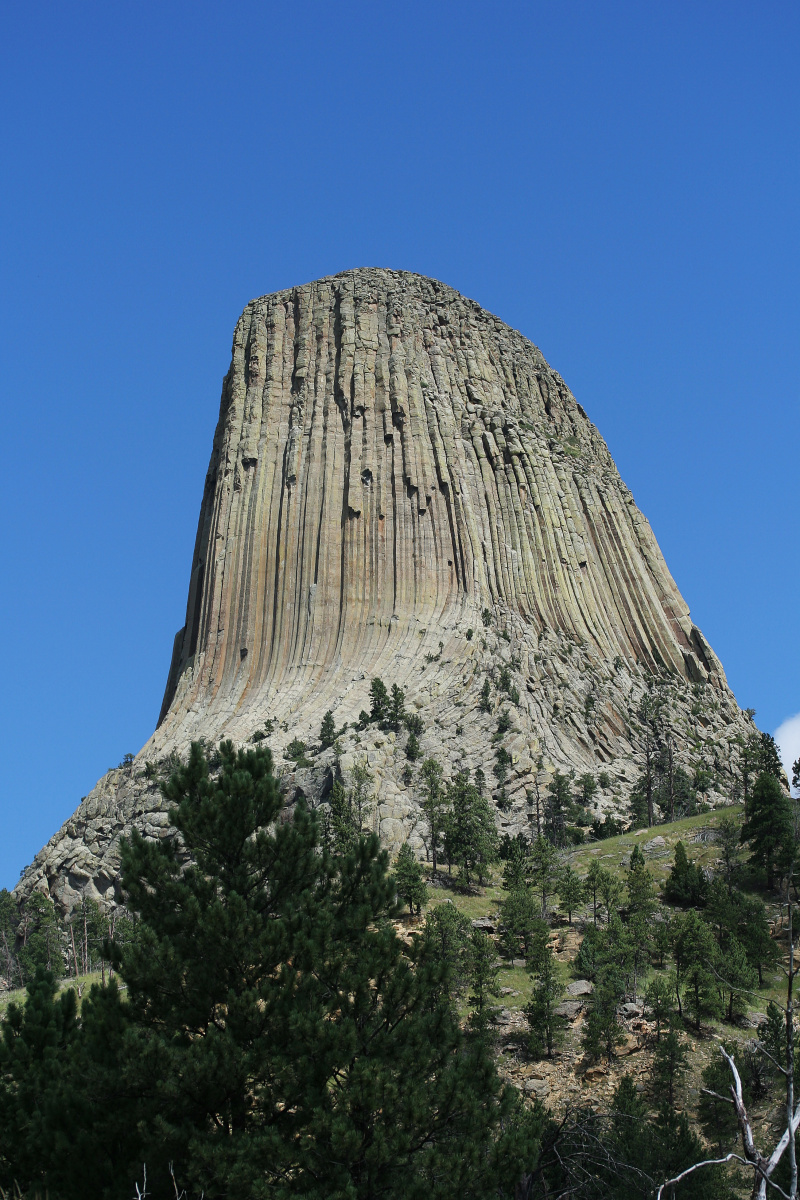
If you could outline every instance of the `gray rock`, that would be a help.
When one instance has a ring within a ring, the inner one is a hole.
[[[189,584],[186,624],[175,637],[158,727],[132,763],[108,772],[38,855],[16,888],[18,900],[40,888],[69,910],[86,894],[109,902],[118,883],[120,834],[135,828],[158,840],[170,835],[156,779],[199,738],[245,744],[274,721],[269,737],[289,807],[302,791],[311,807],[326,806],[336,756],[316,753],[322,716],[330,708],[338,727],[347,722],[338,765],[347,788],[359,759],[369,762],[371,823],[392,853],[407,839],[417,855],[424,851],[418,793],[404,782],[406,734],[353,730],[375,675],[405,689],[407,710],[423,714],[422,752],[441,760],[447,774],[493,760],[496,720],[478,709],[482,681],[503,661],[521,697],[508,738],[510,811],[495,814],[499,827],[512,835],[529,829],[526,793],[551,781],[555,771],[606,769],[627,787],[642,767],[640,733],[626,731],[619,714],[634,711],[647,690],[648,671],[669,671],[675,726],[692,720],[693,684],[705,683],[705,752],[724,756],[733,737],[752,731],[729,690],[720,663],[689,615],[650,528],[617,471],[605,443],[561,378],[531,341],[441,282],[400,271],[364,268],[252,300],[237,322],[205,484]],[[282,753],[295,736],[305,742],[313,766],[292,771]],[[677,764],[691,769],[689,745],[677,748]],[[480,615],[488,606],[493,622],[484,628]],[[603,814],[618,803],[604,796]]]
[[[594,989],[594,985],[591,981],[585,980],[577,980],[567,985],[566,991],[569,996],[573,998],[591,994]]]
[[[563,1017],[573,1021],[583,1008],[583,1003],[579,1000],[570,1000],[564,1001],[557,1005],[554,1010],[557,1016]]]

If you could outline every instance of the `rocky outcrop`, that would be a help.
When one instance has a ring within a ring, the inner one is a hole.
[[[129,769],[107,775],[30,867],[20,888],[47,887],[66,905],[86,887],[110,898],[114,891],[119,837],[135,823],[155,838],[166,825],[157,789],[143,767],[183,754],[195,738],[247,740],[270,719],[277,723],[271,742],[278,758],[291,737],[314,743],[324,711],[332,709],[339,725],[357,718],[373,675],[400,685],[424,720],[423,749],[440,757],[446,770],[481,766],[491,779],[497,713],[480,713],[477,698],[487,675],[493,683],[493,707],[509,707],[507,809],[497,819],[511,831],[528,823],[534,793],[556,768],[609,769],[618,785],[602,802],[613,805],[632,778],[639,749],[633,713],[643,693],[656,686],[669,695],[673,718],[724,768],[727,742],[747,724],[727,686],[721,665],[690,617],[647,522],[620,478],[602,438],[559,376],[530,341],[442,283],[403,272],[363,268],[252,301],[237,323],[204,492],[192,564],[185,625],[177,634],[158,728]],[[306,793],[322,800],[333,774],[365,756],[373,777],[377,825],[388,842],[420,837],[419,811],[399,741],[392,734],[349,732],[338,751],[317,756],[303,781]]]

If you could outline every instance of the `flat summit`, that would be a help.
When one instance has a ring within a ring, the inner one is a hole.
[[[353,729],[375,675],[404,689],[407,707],[423,719],[422,752],[439,758],[447,775],[464,768],[492,777],[498,712],[510,713],[505,774],[498,788],[497,824],[510,833],[529,829],[536,796],[556,771],[607,771],[614,785],[600,797],[600,812],[623,807],[643,751],[636,712],[645,696],[656,692],[676,731],[724,779],[729,741],[752,728],[729,690],[721,664],[691,618],[646,519],[621,479],[604,441],[564,382],[527,338],[441,282],[404,272],[365,267],[251,301],[237,323],[203,495],[191,567],[185,623],[177,633],[158,728],[130,765],[108,773],[37,857],[18,887],[45,889],[68,908],[83,892],[108,901],[116,895],[119,838],[134,826],[157,839],[169,824],[157,784],[157,772],[199,738],[246,742],[272,721],[271,742],[289,797],[300,787],[313,804],[324,803],[332,781],[363,757],[371,773],[376,831],[393,847],[408,837],[421,846],[420,809],[401,734]],[[350,728],[336,749],[313,753],[325,711]],[[292,738],[306,741],[313,765],[298,769],[282,755]],[[490,711],[480,697],[489,679]]]

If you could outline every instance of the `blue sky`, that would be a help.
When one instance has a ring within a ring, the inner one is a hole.
[[[0,22],[0,387],[4,454],[0,483],[5,547],[0,619],[5,636],[1,723],[0,886],[9,885],[105,770],[147,740],[158,714],[174,632],[182,624],[195,525],[235,320],[249,298],[354,266],[377,265],[413,270],[445,280],[519,329],[540,347],[597,424],[654,531],[696,621],[720,655],[738,699],[771,731],[800,710],[800,639],[797,635],[798,280],[798,72],[800,10],[795,3],[469,3],[174,3],[5,5]]]

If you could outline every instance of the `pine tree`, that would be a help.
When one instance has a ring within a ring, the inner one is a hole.
[[[493,814],[486,800],[469,780],[468,772],[459,772],[445,788],[449,809],[445,833],[445,843],[449,859],[459,866],[460,874],[467,885],[475,874],[480,882],[484,879],[491,865],[498,857],[498,838]]]
[[[268,750],[240,750],[221,744],[219,773],[212,777],[202,747],[193,746],[188,764],[175,773],[164,790],[181,841],[146,842],[135,833],[122,852],[123,887],[140,918],[139,936],[116,960],[128,988],[127,1012],[145,1036],[138,1072],[147,1103],[139,1116],[154,1173],[171,1160],[183,1186],[218,1194],[322,1197],[441,1195],[439,1180],[447,1179],[447,1188],[480,1190],[507,1150],[500,1127],[512,1119],[517,1102],[501,1088],[483,1043],[465,1044],[449,1001],[439,996],[444,972],[420,946],[405,948],[394,933],[395,883],[376,837],[360,838],[346,856],[333,860],[318,848],[316,822],[300,801],[288,821],[278,821],[281,805]],[[531,1145],[501,1169],[509,1188],[519,1176]],[[524,1127],[516,1123],[515,1138],[524,1142]]]
[[[747,817],[741,831],[741,841],[750,843],[751,859],[765,871],[767,887],[772,890],[776,870],[783,870],[790,859],[794,848],[794,833],[790,801],[774,774],[762,772],[754,784]]]
[[[558,883],[558,893],[561,906],[568,914],[568,922],[571,926],[572,914],[583,904],[585,897],[585,892],[583,880],[571,866],[567,865],[562,871]]]
[[[374,677],[371,682],[370,691],[371,708],[370,713],[370,721],[375,722],[382,723],[386,718],[389,707],[389,695],[385,685],[379,677]]]
[[[718,959],[718,948],[710,928],[694,909],[676,917],[672,923],[673,951],[676,973],[676,991],[681,1015],[683,1015],[681,999],[695,1019],[696,1029],[700,1030],[701,1017],[717,1015],[720,1008],[715,976],[713,971]]]
[[[676,1091],[680,1078],[688,1068],[688,1055],[686,1047],[675,1029],[671,1029],[657,1041],[653,1056],[651,1070],[651,1086],[656,1097],[666,1103],[671,1110],[675,1107]]]
[[[437,869],[437,852],[445,830],[449,802],[443,783],[443,774],[441,766],[434,758],[426,758],[420,767],[419,777],[423,792],[421,804],[428,826],[428,841],[431,855],[434,877]]]
[[[451,901],[434,906],[426,915],[423,931],[423,938],[428,956],[442,967],[441,992],[450,999],[457,999],[466,989],[469,979],[469,951],[472,928],[470,920]]]
[[[386,707],[386,715],[385,720],[390,729],[398,733],[404,722],[406,716],[405,707],[405,692],[396,684],[392,684],[390,698]]]
[[[394,871],[398,895],[409,905],[409,911],[413,913],[414,909],[419,913],[423,905],[427,902],[428,890],[423,877],[422,867],[406,841],[399,850],[394,867]]]
[[[500,907],[501,919],[503,927],[502,942],[505,951],[510,958],[524,957],[527,963],[532,964],[538,963],[547,945],[548,928],[540,915],[538,900],[527,885],[523,882],[510,891]]]
[[[531,1033],[529,1045],[532,1054],[536,1057],[546,1056],[552,1059],[554,1051],[563,1039],[566,1020],[555,1012],[563,990],[554,954],[548,945],[540,960],[530,1000],[524,1011]]]
[[[479,1032],[485,1032],[494,1012],[491,1001],[499,995],[497,980],[499,970],[496,949],[493,941],[483,930],[473,929],[470,938],[468,953],[470,988],[469,1003],[474,1006],[471,1023],[474,1029]]]
[[[478,708],[481,713],[491,713],[491,688],[488,675],[484,680],[479,696]]]
[[[541,915],[544,919],[547,914],[547,900],[556,888],[560,867],[559,854],[552,842],[540,835],[533,843],[529,853],[529,867],[532,887],[541,899]]]
[[[654,881],[651,874],[647,868],[644,857],[638,843],[634,848],[631,855],[626,883],[628,895],[628,906],[631,913],[639,914],[646,918],[654,911],[657,906]]]
[[[746,997],[755,987],[757,979],[756,973],[748,961],[745,949],[734,935],[725,940],[724,952],[720,954],[716,968],[717,975],[727,997],[726,1019],[731,1022],[745,1015],[748,1007]]]
[[[701,870],[697,865],[689,861],[682,841],[678,841],[675,848],[674,863],[665,885],[664,892],[666,899],[672,903],[684,905],[692,905],[705,903],[706,883]]]
[[[645,1003],[651,1018],[656,1023],[656,1039],[660,1042],[662,1025],[669,1022],[673,1012],[675,988],[672,982],[664,976],[655,976],[648,984],[645,995]]]
[[[593,909],[593,917],[594,925],[597,926],[597,900],[603,876],[604,869],[597,859],[593,858],[590,863],[584,882],[584,886],[587,893],[591,898]]]
[[[332,711],[328,710],[324,715],[320,732],[320,743],[323,750],[332,747],[336,739],[337,734]]]

